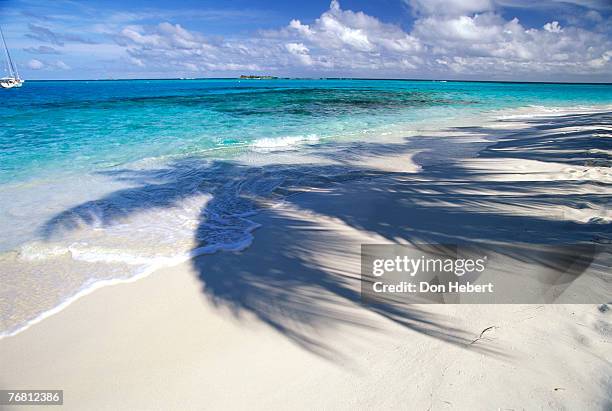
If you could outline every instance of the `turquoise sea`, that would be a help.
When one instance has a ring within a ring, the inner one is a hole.
[[[359,178],[358,169],[327,165],[328,146],[356,141],[383,144],[386,136],[401,135],[430,124],[455,124],[466,118],[477,118],[520,108],[536,111],[612,104],[612,85],[600,85],[374,80],[262,80],[208,79],[192,80],[74,81],[27,81],[21,89],[0,90],[0,284],[0,334],[10,334],[94,288],[115,282],[133,279],[201,252],[243,248],[249,245],[256,224],[248,218],[258,210],[258,199],[279,200],[296,185],[322,184],[335,178]]]
[[[428,118],[443,118],[460,112],[498,109],[531,105],[550,106],[592,105],[612,102],[612,86],[596,85],[357,80],[225,80],[52,81],[29,81],[26,87],[3,91],[0,95],[0,115],[3,119],[0,134],[0,183],[23,181],[53,172],[85,172],[132,162],[145,158],[172,155],[190,155],[217,148],[248,145],[259,140],[282,139],[279,144],[306,139],[340,137],[392,124],[404,124]]]

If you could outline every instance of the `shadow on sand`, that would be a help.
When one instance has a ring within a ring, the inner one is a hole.
[[[315,223],[286,215],[268,206],[271,201],[281,199],[300,209],[337,220],[354,229],[378,235],[393,243],[401,239],[413,244],[446,243],[514,244],[519,243],[559,244],[609,239],[609,224],[576,223],[565,219],[521,215],[511,210],[560,206],[579,208],[585,206],[606,207],[611,197],[607,194],[577,194],[575,187],[602,182],[570,180],[550,181],[529,180],[527,171],[521,181],[505,180],[493,171],[472,168],[462,160],[478,152],[482,158],[521,158],[575,164],[602,161],[601,152],[591,149],[600,147],[605,139],[594,134],[610,133],[603,127],[612,125],[612,116],[608,113],[531,120],[529,128],[494,143],[465,140],[459,137],[413,137],[400,144],[391,145],[371,143],[328,144],[314,154],[336,161],[331,165],[273,165],[256,167],[225,161],[206,162],[197,158],[178,160],[161,169],[150,171],[119,170],[106,174],[135,186],[65,211],[48,221],[41,230],[48,239],[61,231],[92,223],[108,226],[141,211],[169,207],[188,197],[205,193],[213,196],[202,211],[196,235],[198,249],[248,240],[255,225],[248,217],[255,211],[265,209],[266,222],[274,238],[275,248],[242,253],[220,253],[210,265],[206,257],[192,260],[202,284],[203,293],[214,305],[238,318],[254,316],[305,349],[331,359],[336,355],[319,331],[348,325],[369,328],[373,323],[351,309],[359,305],[358,271],[335,272],[322,265],[315,257],[322,252],[359,261],[359,250],[348,249],[334,232],[320,232]],[[381,316],[410,329],[443,341],[496,355],[504,353],[469,344],[475,336],[452,325],[452,318],[442,318],[419,306],[381,305],[367,307],[371,314]],[[412,159],[422,168],[416,173],[388,172],[356,165],[361,158],[416,152]],[[500,130],[481,128],[452,130],[496,138]],[[590,131],[569,132],[577,125],[590,125]],[[453,158],[441,154],[442,150],[453,153]],[[543,258],[538,264],[555,264]],[[361,184],[344,184],[353,179]],[[304,196],[292,195],[301,192],[310,192]],[[364,190],[372,193],[364,197]]]

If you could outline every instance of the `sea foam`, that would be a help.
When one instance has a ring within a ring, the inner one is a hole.
[[[298,146],[306,144],[315,144],[320,142],[320,137],[315,134],[311,134],[306,136],[289,136],[273,138],[263,138],[255,140],[251,145],[253,149],[261,151],[269,151],[289,149],[296,149]]]

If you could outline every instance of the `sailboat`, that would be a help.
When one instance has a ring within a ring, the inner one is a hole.
[[[6,57],[6,62],[8,70],[8,76],[6,77],[0,78],[0,87],[5,88],[21,87],[24,82],[20,77],[10,55],[1,27],[0,28],[0,34],[4,48]]]

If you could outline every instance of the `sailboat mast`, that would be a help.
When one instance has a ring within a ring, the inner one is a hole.
[[[9,76],[18,78],[18,75],[11,58],[4,36],[1,26],[0,29],[0,36],[2,39],[9,66]]]

